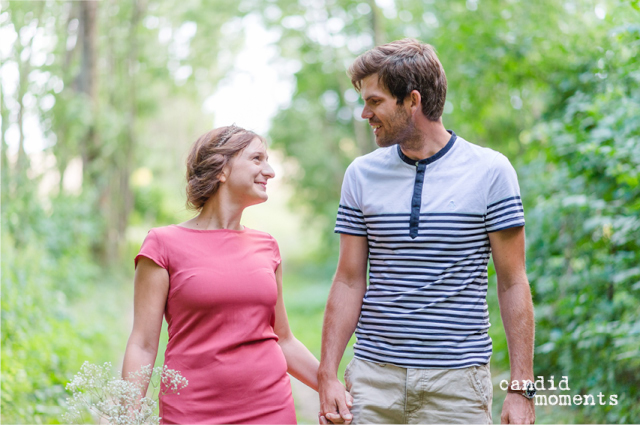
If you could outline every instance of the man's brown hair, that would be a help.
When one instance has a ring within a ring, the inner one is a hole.
[[[370,75],[377,74],[380,82],[386,87],[397,101],[400,105],[411,91],[416,90],[421,94],[422,112],[431,121],[438,121],[442,114],[446,98],[447,84],[445,73],[433,47],[414,39],[407,38],[376,47],[360,55],[349,68],[348,72],[354,87],[360,92],[362,80]]]

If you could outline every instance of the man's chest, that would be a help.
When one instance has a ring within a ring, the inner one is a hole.
[[[453,217],[463,214],[479,217],[483,217],[486,211],[487,187],[487,180],[481,173],[459,167],[447,169],[434,169],[427,166],[421,179],[416,178],[418,173],[413,170],[405,170],[401,173],[382,174],[372,182],[363,185],[362,190],[361,208],[366,220],[378,217],[394,217],[398,220],[405,216],[409,217],[419,207],[421,219],[431,214],[451,215]]]

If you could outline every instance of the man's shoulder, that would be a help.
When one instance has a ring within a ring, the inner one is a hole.
[[[351,164],[357,164],[357,166],[365,166],[375,164],[381,161],[386,161],[390,158],[392,153],[396,146],[392,146],[390,147],[378,148],[371,152],[367,154],[358,157],[353,160]]]
[[[383,169],[388,170],[390,166],[394,163],[394,157],[396,146],[390,146],[392,147],[378,148],[367,154],[355,158],[348,167],[348,172],[363,173],[367,172],[369,170],[379,170]]]
[[[456,143],[460,156],[464,156],[469,157],[477,161],[480,161],[480,163],[491,164],[497,157],[502,155],[501,153],[491,148],[478,145],[458,136]]]

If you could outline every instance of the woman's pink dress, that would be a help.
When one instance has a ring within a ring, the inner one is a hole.
[[[165,311],[169,337],[165,358],[165,365],[180,372],[190,383],[178,394],[160,396],[160,410],[161,422],[166,424],[259,423],[297,423],[285,357],[277,342],[278,338],[274,331],[277,290],[275,271],[281,261],[276,240],[268,234],[246,228],[240,231],[228,230],[198,230],[173,225],[152,229],[147,236],[135,261],[136,265],[140,256],[147,257],[169,272],[170,284]]]

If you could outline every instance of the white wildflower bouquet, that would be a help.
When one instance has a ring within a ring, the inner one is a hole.
[[[165,366],[153,368],[149,365],[142,367],[140,371],[129,374],[128,380],[113,376],[111,363],[106,363],[101,366],[85,362],[80,371],[65,388],[72,393],[72,397],[67,399],[68,411],[62,418],[65,423],[87,423],[83,416],[86,411],[115,425],[126,425],[159,424],[160,418],[156,413],[158,394],[170,394],[177,393],[188,385],[188,381],[176,370],[169,369]],[[142,393],[149,384],[147,395]]]

